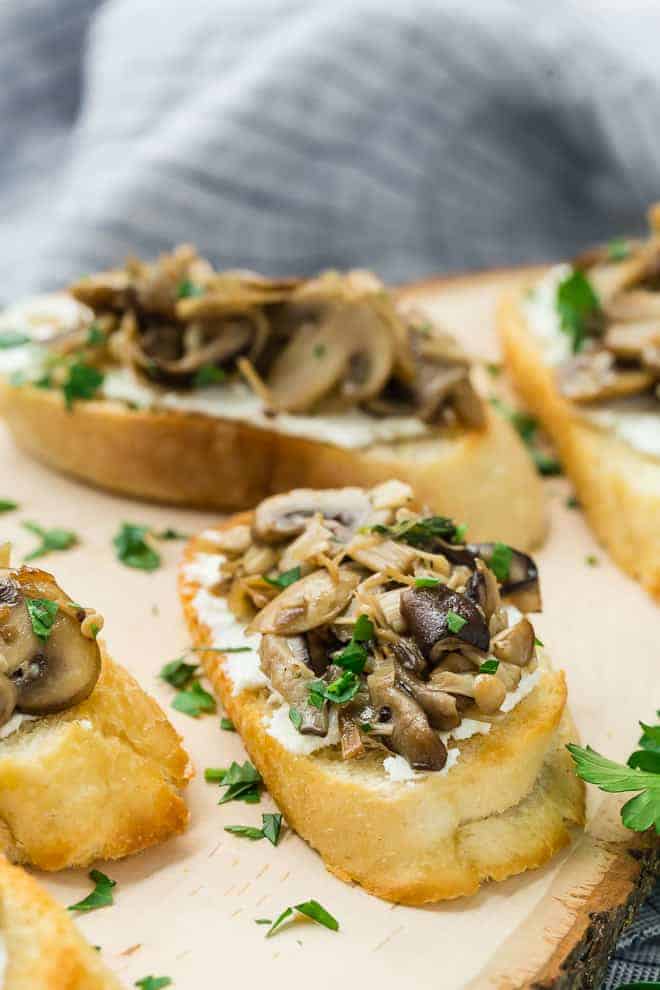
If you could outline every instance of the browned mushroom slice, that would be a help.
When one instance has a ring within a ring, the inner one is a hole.
[[[617,357],[626,360],[640,359],[645,349],[653,349],[660,346],[660,316],[654,320],[650,320],[622,323],[613,323],[608,326],[603,342],[605,347]]]
[[[648,371],[623,369],[616,368],[614,356],[607,350],[583,352],[561,366],[559,370],[559,382],[562,393],[571,400],[578,403],[587,402],[604,401],[640,393],[650,388],[654,381],[654,375]]]
[[[132,278],[125,270],[111,270],[87,276],[70,286],[68,291],[74,298],[95,310],[109,310],[120,311],[130,305],[131,299]]]
[[[324,490],[296,489],[286,494],[273,496],[260,503],[255,512],[253,527],[257,539],[272,543],[288,540],[302,533],[311,518],[319,513],[323,516],[324,524],[339,536],[348,539],[357,529],[366,524],[372,512],[372,507],[368,494],[361,488],[345,488]]]
[[[446,731],[456,727],[460,722],[460,716],[457,709],[455,698],[431,682],[424,681],[418,674],[407,668],[400,659],[396,643],[393,648],[396,657],[395,664],[395,680],[396,686],[402,688],[414,698],[424,711],[431,727],[437,730]]]
[[[182,321],[215,319],[231,313],[243,312],[254,308],[285,301],[290,297],[297,283],[297,279],[284,279],[270,280],[252,272],[237,271],[220,272],[208,280],[203,294],[179,299],[176,308],[177,317]]]
[[[250,632],[273,633],[280,635],[294,635],[331,622],[348,604],[352,593],[360,580],[360,575],[347,567],[341,567],[336,581],[326,569],[317,570],[288,586],[257,614],[250,625]]]
[[[538,571],[537,567],[533,559],[528,555],[512,548],[508,548],[511,552],[507,573],[500,582],[500,593],[509,603],[517,606],[522,612],[540,612],[542,608]],[[468,549],[481,559],[487,566],[491,564],[496,548],[503,545],[489,542],[474,544],[468,544]]]
[[[612,299],[605,311],[606,317],[611,321],[632,322],[660,319],[660,293],[642,289],[634,289],[620,294]]]
[[[535,636],[533,627],[527,618],[523,618],[514,625],[495,636],[491,643],[491,651],[497,659],[503,661],[521,666],[527,665],[534,655],[535,643]]]
[[[102,666],[97,642],[82,635],[79,619],[61,607],[69,602],[50,574],[24,566],[18,570],[4,570],[0,572],[1,596],[4,602],[0,616],[0,651],[3,657],[5,675],[11,680],[16,692],[16,709],[29,714],[45,714],[69,708],[88,697],[97,682]],[[50,626],[37,635],[38,626],[31,616],[42,601],[56,606]]]
[[[494,613],[500,606],[500,596],[497,581],[493,573],[479,557],[475,560],[476,568],[471,577],[466,588],[466,595],[480,607],[488,621]]]
[[[484,653],[488,651],[490,638],[487,624],[483,614],[468,597],[443,585],[439,584],[428,588],[409,588],[401,595],[401,611],[410,633],[426,658],[432,663],[438,661],[442,652],[466,644]]]
[[[362,566],[375,572],[386,571],[391,568],[405,573],[409,572],[416,558],[416,552],[414,548],[391,540],[382,540],[370,546],[368,543],[349,546],[348,555]]]
[[[259,647],[260,663],[261,669],[269,679],[274,691],[278,692],[301,715],[300,733],[321,736],[327,735],[329,722],[327,701],[320,709],[309,704],[309,690],[311,683],[317,679],[308,664],[309,656],[304,637],[300,636],[284,637],[266,634],[262,637]]]
[[[649,242],[642,246],[626,259],[622,261],[602,264],[590,268],[588,274],[589,281],[602,307],[606,307],[613,298],[623,290],[643,280],[653,268],[656,262],[657,246]]]
[[[368,676],[368,686],[372,705],[382,713],[384,709],[392,721],[392,732],[386,739],[388,745],[396,752],[404,756],[413,769],[433,771],[441,770],[445,765],[447,757],[447,749],[431,726],[423,709],[411,695],[395,686],[393,672],[383,674],[379,672]]]

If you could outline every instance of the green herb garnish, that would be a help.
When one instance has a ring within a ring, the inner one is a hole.
[[[173,982],[170,977],[166,976],[157,977],[150,975],[143,978],[135,982],[134,986],[139,988],[139,990],[162,990],[166,987],[171,986]]]
[[[435,577],[426,576],[428,577],[419,577],[415,579],[415,587],[419,588],[423,588],[436,587],[440,582],[440,578]]]
[[[545,477],[550,477],[557,476],[562,474],[562,467],[560,461],[555,457],[537,448],[531,450],[532,458],[539,474]]]
[[[97,347],[102,345],[106,342],[107,334],[99,327],[97,323],[93,322],[89,328],[86,341],[87,346]]]
[[[0,512],[5,512],[14,510],[18,507],[18,503],[12,500],[8,499],[0,499]]]
[[[169,541],[170,540],[183,540],[189,538],[189,534],[184,533],[172,528],[167,528],[159,532],[154,532],[153,534],[157,539]]]
[[[534,644],[537,646],[544,648],[544,644],[539,638],[535,636],[534,639]]]
[[[74,361],[68,368],[68,377],[62,386],[66,407],[71,410],[75,400],[87,400],[92,399],[104,380],[104,375],[96,368],[81,361]]]
[[[292,723],[297,731],[300,731],[302,724],[302,717],[299,711],[295,708],[291,707],[289,710],[289,718]]]
[[[252,826],[236,825],[224,826],[224,831],[255,841],[261,840],[265,837],[262,829]]]
[[[184,657],[179,657],[165,664],[161,669],[159,676],[173,687],[180,689],[185,687],[190,683],[197,673],[198,666],[186,663]]]
[[[186,298],[198,297],[204,294],[204,288],[198,284],[189,279],[184,279],[179,284],[177,288],[177,298],[181,299]]]
[[[555,457],[545,452],[537,446],[538,422],[534,416],[523,411],[515,409],[497,397],[490,397],[490,404],[499,411],[504,418],[508,420],[516,430],[527,447],[531,457],[539,473],[544,476],[553,476],[561,474],[561,465]]]
[[[226,768],[205,768],[204,773],[205,781],[209,783],[221,783],[223,780],[227,772]]]
[[[274,577],[263,576],[265,581],[272,586],[282,589],[284,589],[300,579],[301,575],[301,566],[297,566]]]
[[[571,338],[572,353],[579,353],[582,349],[585,339],[589,334],[593,327],[595,319],[600,316],[601,310],[598,298],[586,276],[581,271],[577,270],[572,272],[562,280],[557,289],[556,305],[560,318],[561,330]]]
[[[368,657],[368,652],[364,644],[372,640],[375,634],[373,623],[367,615],[361,614],[356,620],[350,641],[343,649],[332,655],[332,662],[346,670],[359,674],[363,671]]]
[[[325,700],[338,705],[344,704],[351,700],[359,690],[360,684],[360,677],[350,669],[346,669],[340,676],[328,684],[321,680],[313,681],[309,686],[309,700],[312,705],[321,709]]]
[[[195,718],[199,717],[202,713],[213,713],[216,709],[216,702],[212,695],[207,692],[202,686],[198,680],[193,680],[187,688],[183,690],[179,690],[172,702],[172,707],[176,710]]]
[[[454,611],[449,610],[447,614],[447,626],[450,631],[455,634],[460,633],[461,629],[467,624],[467,620]]]
[[[88,912],[114,903],[112,890],[116,886],[116,882],[100,871],[95,869],[89,873],[89,878],[95,885],[93,890],[87,897],[73,905],[68,907],[68,911]]]
[[[513,551],[509,546],[497,541],[494,545],[492,555],[488,565],[495,575],[500,583],[504,583],[509,579],[510,573],[510,568],[513,556]]]
[[[272,936],[286,920],[293,916],[294,911],[333,931],[339,930],[339,922],[323,908],[317,900],[310,900],[306,902],[286,908],[279,916],[271,926],[266,934],[267,938]]]
[[[223,383],[226,381],[227,375],[223,369],[211,364],[207,364],[201,366],[196,373],[193,380],[193,385],[200,388]]]
[[[45,641],[49,638],[59,607],[57,602],[48,599],[38,598],[26,598],[24,600],[29,614],[34,634],[41,640]]]
[[[496,378],[500,376],[502,371],[502,366],[499,364],[490,362],[486,364],[486,368],[491,377]]]
[[[282,823],[282,814],[278,813],[266,813],[262,815],[262,828],[264,836],[276,847],[280,838]]]
[[[617,238],[610,241],[607,247],[607,259],[610,261],[621,261],[626,259],[631,255],[632,247],[629,241],[623,238]]]
[[[227,717],[222,717],[220,721],[220,726],[223,730],[232,732],[236,732],[235,726],[232,720]]]
[[[585,563],[590,566],[599,566],[599,559],[595,554],[590,554],[585,557]]]
[[[393,539],[421,549],[433,544],[435,539],[441,539],[451,543],[459,543],[463,539],[466,529],[464,525],[457,526],[450,518],[441,516],[432,516],[423,518],[414,518],[402,521],[390,526],[378,524],[366,528],[366,531],[388,536]]]
[[[240,800],[250,803],[258,803],[260,799],[261,776],[256,769],[248,760],[242,766],[236,762],[232,762],[231,766],[224,772],[219,784],[227,789],[218,803],[223,804],[231,801]]]
[[[489,658],[480,665],[479,672],[481,674],[486,674],[493,675],[497,672],[499,665],[499,661],[494,658]]]
[[[566,507],[573,509],[580,509],[580,503],[575,495],[571,495],[566,498]]]
[[[32,560],[47,554],[52,551],[60,551],[69,549],[78,542],[78,537],[74,532],[59,528],[45,529],[33,522],[26,521],[22,523],[23,527],[38,536],[41,541],[40,545],[34,550],[25,556],[24,561]]]
[[[313,348],[313,356],[318,359],[324,358],[327,350],[325,344],[316,344]]]
[[[118,559],[127,566],[146,571],[153,571],[161,565],[161,558],[158,552],[151,547],[145,538],[149,532],[149,528],[145,526],[127,523],[123,523],[119,531],[113,540]]]
[[[0,332],[0,350],[9,349],[24,345],[30,341],[30,337],[22,332],[9,330],[7,331]]]

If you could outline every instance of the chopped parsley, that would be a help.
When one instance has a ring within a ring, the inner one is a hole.
[[[621,261],[626,259],[630,256],[632,249],[630,242],[623,238],[617,238],[610,241],[607,247],[607,259],[610,261]]]
[[[34,633],[40,640],[45,641],[49,638],[59,607],[57,602],[48,599],[38,598],[31,598],[25,597],[25,602],[31,622],[32,628]]]
[[[415,587],[420,588],[426,588],[433,587],[437,586],[440,582],[440,578],[427,576],[425,577],[419,577],[415,579]]]
[[[402,521],[390,526],[382,524],[378,524],[367,527],[367,531],[377,533],[422,549],[433,545],[435,539],[441,539],[451,543],[462,543],[467,529],[466,524],[456,525],[449,517],[439,516],[431,516],[423,518],[414,518]]]
[[[499,661],[493,657],[489,658],[480,665],[479,672],[481,674],[485,674],[494,675],[497,671],[499,667]]]
[[[368,656],[368,652],[364,644],[373,639],[374,635],[374,625],[367,615],[361,614],[356,620],[350,641],[343,649],[332,655],[333,663],[348,671],[358,674],[363,672]]]
[[[90,894],[82,900],[68,907],[68,911],[88,912],[103,907],[112,905],[114,901],[112,892],[117,883],[100,871],[93,868],[89,874],[89,878],[94,884],[94,888]]]
[[[643,733],[639,743],[641,748],[631,755],[627,765],[619,764],[604,757],[588,746],[584,748],[573,744],[567,746],[576,765],[576,773],[584,780],[597,786],[603,791],[616,793],[637,792],[621,809],[621,818],[624,826],[635,831],[644,831],[652,827],[660,835],[660,725],[653,726],[640,723]]]
[[[502,366],[499,364],[490,362],[486,364],[486,368],[491,377],[496,378],[500,376],[502,371]]]
[[[557,289],[556,305],[560,318],[561,330],[570,337],[573,354],[582,351],[585,339],[592,329],[595,319],[600,316],[601,310],[598,298],[586,276],[581,271],[577,270],[572,272],[562,280]]]
[[[145,538],[149,533],[149,527],[128,523],[123,523],[113,542],[118,559],[127,566],[146,571],[153,571],[161,565],[161,558],[158,552],[149,544]]]
[[[575,495],[571,495],[566,498],[566,507],[573,509],[580,509],[580,503]]]
[[[236,730],[235,726],[231,719],[227,717],[222,717],[220,721],[220,728],[226,731],[235,732]]]
[[[455,634],[458,634],[467,623],[467,620],[454,611],[449,610],[447,614],[447,626],[450,631]]]
[[[179,284],[177,288],[177,298],[179,299],[199,297],[204,294],[204,288],[190,279],[184,279]]]
[[[272,586],[282,589],[286,588],[300,579],[301,575],[301,566],[297,566],[274,577],[263,576],[265,581]]]
[[[285,921],[292,917],[296,912],[333,931],[339,930],[339,922],[316,900],[310,900],[305,902],[286,908],[271,925],[266,935],[267,938],[272,936],[282,925]]]
[[[544,644],[539,638],[535,636],[534,639],[534,645],[537,646],[544,648]]]
[[[313,681],[309,686],[309,701],[315,707],[322,708],[325,700],[338,705],[345,704],[355,696],[360,687],[360,677],[350,669],[346,669],[340,676],[328,684],[322,680]]]
[[[515,409],[497,397],[490,397],[490,403],[514,427],[525,444],[538,471],[543,476],[555,476],[561,473],[561,465],[557,458],[540,449],[537,443],[538,422],[534,416],[523,411]]]
[[[173,687],[180,689],[186,687],[193,679],[197,675],[198,666],[186,663],[184,657],[179,657],[165,664],[161,669],[159,676]]]
[[[89,326],[86,342],[87,346],[95,347],[103,345],[106,341],[107,335],[98,325],[95,321]]]
[[[169,541],[170,540],[184,540],[189,538],[189,534],[184,533],[169,527],[159,532],[154,532],[153,534],[157,539]]]
[[[590,554],[585,557],[585,561],[587,565],[594,567],[599,565],[599,559],[595,554]]]
[[[500,583],[506,582],[509,578],[510,574],[510,568],[513,556],[513,550],[507,545],[497,541],[494,545],[491,558],[488,565],[493,572]]]
[[[223,804],[236,800],[240,800],[249,803],[260,803],[260,789],[262,781],[260,774],[248,760],[242,766],[236,762],[232,762],[231,766],[222,772],[222,777],[218,782],[220,786],[226,788],[225,792],[218,803]]]
[[[292,707],[289,710],[289,718],[292,723],[298,732],[300,731],[302,724],[302,716],[296,708]]]
[[[173,982],[171,978],[167,976],[155,977],[152,974],[134,982],[134,986],[139,988],[139,990],[162,990],[167,987],[171,986]]]
[[[231,833],[256,841],[266,838],[275,846],[277,846],[281,831],[282,819],[282,815],[278,813],[266,813],[262,815],[262,828],[241,825],[225,826],[224,830]]]
[[[10,499],[0,499],[0,512],[5,512],[14,510],[18,507],[18,503]]]
[[[201,366],[196,373],[193,380],[193,385],[200,388],[223,383],[226,381],[227,375],[223,369],[211,364],[207,364]]]
[[[7,331],[0,332],[0,350],[9,349],[24,345],[30,341],[30,336],[18,331],[7,330]]]
[[[204,775],[206,783],[221,783],[226,773],[226,768],[205,768]]]
[[[318,359],[322,358],[326,355],[327,349],[325,345],[318,343],[313,348],[313,356]]]
[[[59,551],[66,550],[74,546],[78,541],[78,537],[74,532],[59,528],[45,529],[33,522],[27,521],[22,523],[24,528],[38,536],[41,541],[40,545],[24,557],[27,562],[45,555],[52,551]]]
[[[98,369],[81,361],[75,361],[68,366],[68,375],[62,386],[63,393],[67,409],[71,410],[75,400],[87,400],[92,399],[103,382],[105,376]]]
[[[213,713],[216,709],[216,702],[212,695],[207,692],[202,686],[198,680],[193,680],[187,688],[178,691],[172,702],[172,707],[176,710],[195,718],[199,717],[202,713]]]

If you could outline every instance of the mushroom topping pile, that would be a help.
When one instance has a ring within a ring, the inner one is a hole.
[[[401,482],[391,481],[367,491],[350,488],[323,491],[299,490],[270,498],[259,504],[250,526],[242,523],[220,532],[214,545],[223,555],[218,590],[250,633],[259,633],[260,664],[273,692],[273,700],[287,704],[291,721],[299,733],[325,737],[331,725],[339,727],[343,758],[356,758],[375,748],[402,755],[416,770],[440,771],[447,761],[446,734],[459,726],[463,718],[487,721],[503,717],[500,710],[508,692],[516,690],[524,670],[531,672],[537,667],[535,632],[530,621],[508,605],[539,612],[541,605],[537,570],[531,558],[501,543],[465,543],[464,528],[443,517],[420,514],[411,509],[412,490]]]
[[[586,252],[574,259],[571,273],[560,283],[557,294],[557,306],[563,331],[571,336],[573,356],[559,367],[559,384],[566,397],[577,403],[601,402],[643,394],[660,398],[660,203],[649,210],[651,233],[646,241],[617,240],[604,247]]]
[[[100,651],[95,638],[103,623],[101,616],[70,601],[49,573],[23,565],[20,569],[0,568],[0,725],[5,724],[15,712],[39,716],[61,711],[74,706],[88,697],[95,686],[101,671]]]
[[[333,412],[356,406],[376,416],[413,415],[430,424],[459,423],[471,429],[484,426],[484,408],[471,383],[469,362],[452,338],[422,316],[406,310],[371,272],[326,272],[313,279],[269,279],[248,271],[216,271],[188,245],[151,263],[130,259],[123,268],[85,277],[69,288],[73,297],[88,308],[90,324],[50,340],[50,353],[58,360],[76,359],[101,371],[119,363],[154,385],[185,391],[240,379],[257,394],[270,414]]]

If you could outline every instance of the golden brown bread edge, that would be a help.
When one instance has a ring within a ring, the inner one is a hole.
[[[215,692],[240,733],[249,754],[289,824],[320,854],[328,870],[344,881],[356,881],[369,892],[389,901],[415,905],[476,893],[483,881],[501,879],[542,865],[570,840],[569,825],[584,823],[584,785],[576,777],[564,743],[577,737],[565,707],[566,690],[563,672],[545,672],[542,689],[531,693],[510,714],[505,724],[461,744],[461,760],[448,776],[431,775],[412,785],[387,781],[378,757],[345,762],[330,748],[305,757],[290,752],[266,731],[262,720],[268,710],[266,689],[244,691],[237,697],[223,669],[224,655],[210,651],[200,653],[201,662]],[[210,631],[197,617],[193,601],[199,586],[186,577],[186,565],[207,544],[194,538],[185,549],[179,584],[184,613],[195,647],[210,646]],[[219,529],[252,519],[248,512],[223,522]]]
[[[660,599],[660,464],[635,450],[616,436],[579,418],[557,388],[553,369],[543,362],[541,351],[529,329],[521,304],[522,294],[509,292],[501,299],[498,309],[497,320],[506,366],[526,406],[536,415],[554,442],[565,470],[574,485],[577,496],[597,537],[623,570],[642,583],[651,595]]]
[[[136,853],[183,831],[190,815],[180,792],[192,774],[187,754],[181,746],[182,741],[159,706],[122,667],[114,663],[103,651],[103,667],[99,681],[88,699],[70,710],[26,723],[0,742],[0,849],[10,860],[52,870],[88,865],[96,859],[110,860]]]
[[[366,449],[348,449],[239,422],[179,411],[132,410],[120,403],[105,401],[78,401],[70,412],[59,393],[24,385],[17,387],[0,381],[0,411],[19,446],[44,463],[101,488],[149,500],[231,512],[252,507],[268,495],[298,487],[325,488],[340,484],[369,487],[395,476],[411,484],[420,503],[468,525],[471,540],[499,539],[525,550],[542,543],[547,527],[542,486],[530,459],[513,427],[488,408],[485,430],[457,430],[434,437],[392,444],[376,444]]]
[[[20,868],[11,865],[0,855],[0,930],[7,958],[2,990],[121,990],[121,985],[101,961],[100,954],[84,940],[67,914],[37,883]]]

